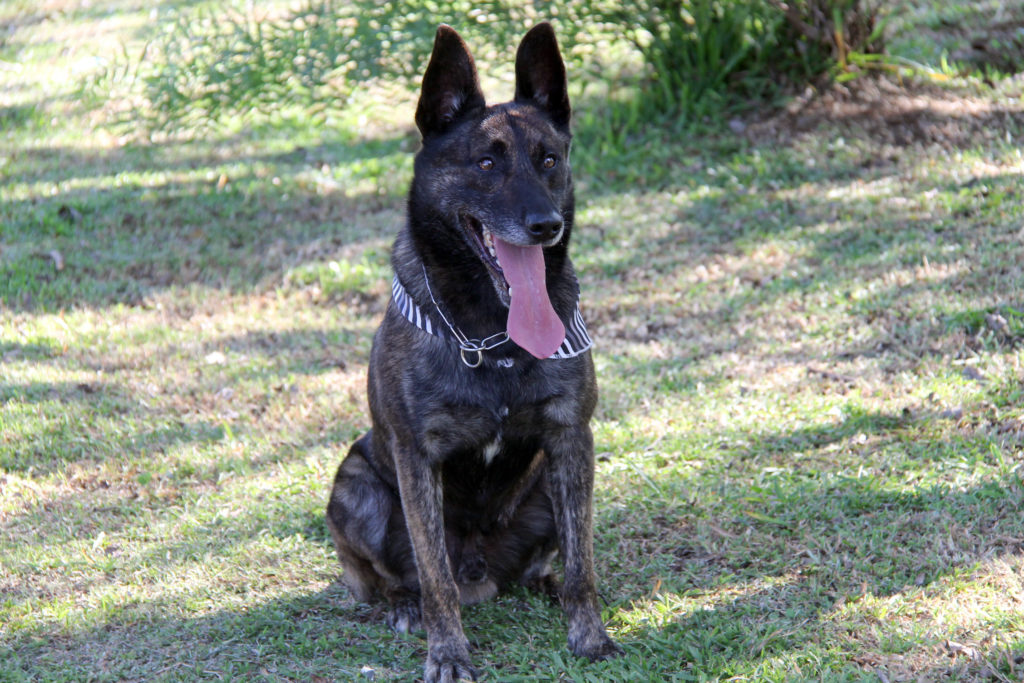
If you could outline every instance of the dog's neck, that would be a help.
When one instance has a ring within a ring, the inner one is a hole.
[[[509,309],[501,304],[482,266],[478,278],[466,280],[439,282],[429,277],[434,269],[452,269],[452,264],[437,260],[438,255],[430,253],[420,254],[408,230],[402,230],[395,242],[392,254],[392,263],[395,273],[392,290],[393,303],[404,318],[420,330],[446,340],[461,351],[464,362],[472,367],[479,356],[476,351],[482,348],[488,358],[509,357],[518,347],[509,341],[505,331]],[[559,315],[566,325],[566,337],[562,346],[550,358],[570,358],[585,352],[592,344],[580,311],[578,287],[571,266],[563,251],[561,263],[569,268],[565,280],[572,286],[562,288],[553,299]],[[454,272],[466,272],[465,267]]]
[[[515,345],[511,341],[507,332],[499,331],[482,339],[471,338],[450,322],[435,298],[430,298],[433,308],[423,309],[413,299],[396,274],[392,283],[392,301],[397,310],[408,322],[424,332],[446,341],[459,349],[462,362],[470,368],[477,368],[487,360],[494,360],[499,366],[508,368],[514,365],[513,357]],[[566,335],[560,346],[549,358],[556,359],[572,358],[589,350],[592,343],[577,302],[571,318],[566,326]],[[424,272],[429,294],[429,283]]]

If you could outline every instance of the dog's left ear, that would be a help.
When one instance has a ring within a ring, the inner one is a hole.
[[[547,112],[557,126],[568,129],[571,111],[568,97],[566,73],[553,28],[550,23],[544,22],[531,29],[522,39],[517,52],[515,67],[516,79],[515,102],[534,104]]]

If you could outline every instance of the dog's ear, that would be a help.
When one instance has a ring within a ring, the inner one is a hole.
[[[568,128],[571,112],[567,89],[566,72],[552,25],[544,21],[531,29],[522,39],[517,52],[515,67],[516,79],[515,102],[531,103],[547,112],[557,126]]]
[[[461,116],[486,105],[479,83],[474,61],[462,39],[454,29],[442,24],[437,30],[431,58],[423,77],[421,93],[415,116],[416,124],[424,138],[443,132]]]

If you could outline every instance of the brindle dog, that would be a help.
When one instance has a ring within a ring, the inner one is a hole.
[[[573,225],[573,193],[569,159],[570,111],[564,66],[552,27],[544,22],[526,33],[517,51],[514,101],[486,107],[472,58],[460,36],[448,25],[438,29],[415,117],[422,139],[408,200],[408,219],[393,246],[394,294],[373,343],[367,384],[373,428],[354,444],[338,469],[326,515],[348,586],[361,601],[381,592],[390,604],[388,623],[398,631],[427,630],[426,682],[475,679],[458,605],[479,601],[516,582],[558,595],[567,615],[569,649],[594,661],[621,654],[600,620],[593,565],[592,508],[594,460],[590,419],[598,396],[586,329],[578,308],[579,287],[567,250]],[[559,549],[566,569],[560,590],[550,564]]]

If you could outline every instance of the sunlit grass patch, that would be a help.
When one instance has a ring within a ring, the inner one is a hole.
[[[369,294],[378,290],[381,281],[386,281],[390,270],[386,259],[377,254],[372,253],[355,262],[346,259],[334,260],[325,263],[313,264],[304,264],[288,272],[285,277],[285,282],[299,286],[315,285],[324,296],[329,297],[348,294]]]

